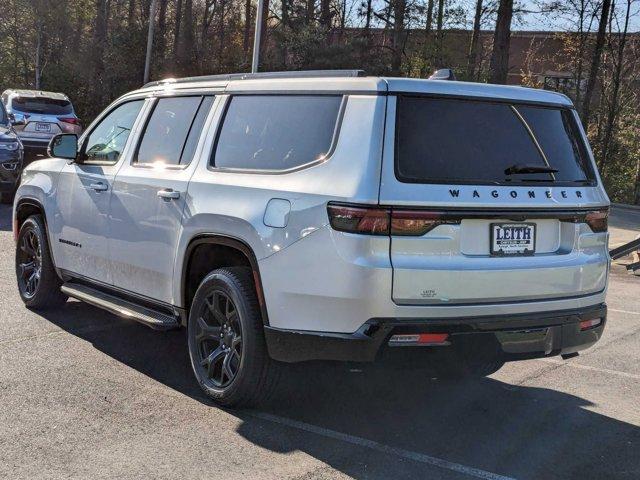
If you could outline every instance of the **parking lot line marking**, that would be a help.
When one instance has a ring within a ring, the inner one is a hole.
[[[256,418],[279,424],[328,438],[338,440],[358,446],[370,449],[382,453],[396,456],[448,470],[468,475],[476,478],[488,480],[516,480],[511,477],[501,475],[449,461],[417,452],[411,451],[396,447],[392,447],[378,442],[328,429],[303,422],[267,413],[253,411],[249,411],[248,414]]]
[[[548,358],[543,359],[537,359],[540,361],[564,366],[568,366],[580,369],[597,372],[611,374],[624,377],[633,379],[640,380],[640,374],[636,374],[615,370],[590,366],[569,361],[559,360]]]
[[[636,315],[640,315],[640,312],[637,312],[625,310],[615,309],[609,308],[608,310],[612,312],[629,314]]]

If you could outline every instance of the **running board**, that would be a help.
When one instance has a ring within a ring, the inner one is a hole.
[[[134,303],[85,285],[72,282],[67,282],[61,286],[61,291],[68,296],[108,311],[121,317],[135,320],[156,330],[167,330],[180,327],[180,322],[178,316],[172,316]]]

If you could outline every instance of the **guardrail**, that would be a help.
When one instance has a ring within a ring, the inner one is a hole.
[[[640,238],[637,239],[616,248],[609,251],[612,260],[615,260],[640,250]],[[627,270],[636,273],[636,271],[640,271],[640,261],[629,264],[626,267]]]

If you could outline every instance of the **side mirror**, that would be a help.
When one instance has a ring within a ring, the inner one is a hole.
[[[20,118],[16,118],[15,114],[11,113],[8,113],[8,118],[11,124],[15,126],[16,125],[24,125],[25,123],[24,117],[20,116]]]
[[[60,158],[71,160],[76,160],[78,153],[78,138],[76,134],[58,134],[53,137],[50,142],[47,151],[49,157]]]

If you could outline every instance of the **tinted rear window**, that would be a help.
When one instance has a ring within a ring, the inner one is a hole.
[[[214,158],[215,167],[264,170],[286,170],[319,160],[329,153],[342,100],[340,96],[283,96],[238,96],[231,99],[218,140]]]
[[[213,101],[213,97],[176,97],[159,99],[146,126],[144,134],[138,150],[135,162],[145,164],[158,164],[181,165],[189,164],[192,159],[205,119]]]
[[[586,158],[585,150],[571,111],[566,109],[466,100],[411,97],[399,97],[398,102],[396,141],[396,173],[399,181],[419,183],[475,183],[482,184],[536,182],[550,183],[559,182],[565,183],[584,182],[592,179]],[[557,173],[506,174],[505,170],[515,165],[556,168]]]
[[[17,97],[12,100],[12,108],[22,112],[53,115],[65,115],[74,113],[72,105],[69,101],[65,100],[42,97]]]

